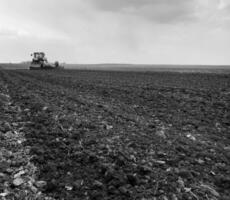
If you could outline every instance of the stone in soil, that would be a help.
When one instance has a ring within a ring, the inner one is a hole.
[[[24,182],[25,181],[21,178],[17,178],[13,180],[13,185],[17,187],[23,184]]]

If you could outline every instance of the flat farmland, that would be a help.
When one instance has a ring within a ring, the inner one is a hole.
[[[0,138],[7,141],[7,133],[11,137],[22,135],[23,141],[19,142],[21,151],[27,150],[24,156],[28,161],[12,162],[12,157],[5,159],[2,169],[3,182],[0,174],[0,193],[5,195],[4,198],[10,198],[23,189],[35,194],[34,199],[94,199],[181,200],[204,200],[229,199],[230,193],[230,74],[199,73],[155,72],[126,72],[82,70],[38,71],[20,70],[0,70],[0,104],[2,111],[0,119]],[[18,150],[4,142],[5,150],[15,155]],[[37,170],[30,172],[30,183],[28,179],[28,162]],[[20,179],[22,184],[15,184],[15,179]]]

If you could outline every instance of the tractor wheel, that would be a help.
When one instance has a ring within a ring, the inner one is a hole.
[[[55,64],[55,67],[59,67],[59,62],[57,61],[53,64]]]

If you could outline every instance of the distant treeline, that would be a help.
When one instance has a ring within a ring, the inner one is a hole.
[[[144,65],[138,64],[69,64],[63,63],[60,65],[63,65],[66,69],[70,69],[91,70],[95,70],[116,71],[135,71],[145,72],[164,71],[177,72],[186,73],[184,72],[194,73],[198,72],[203,73],[230,73],[230,65],[148,65],[142,64]],[[20,63],[0,63],[0,68],[7,69],[29,69],[30,62],[24,62]]]
[[[29,63],[0,63],[1,70],[2,69],[28,69],[29,67]]]

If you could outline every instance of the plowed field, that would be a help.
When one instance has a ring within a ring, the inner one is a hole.
[[[0,138],[19,127],[19,132],[23,133],[24,140],[21,145],[29,150],[30,161],[37,169],[35,178],[30,185],[35,193],[39,191],[51,199],[99,199],[176,200],[201,200],[230,199],[230,75],[219,74],[179,73],[155,72],[151,73],[131,72],[75,71],[74,70],[56,71],[1,70],[0,75],[0,100],[2,112],[0,119]],[[12,193],[23,188],[23,184],[12,184],[14,167],[10,161],[6,159],[7,167],[0,169],[3,175],[9,179],[0,179],[0,191],[6,200],[12,188]],[[6,106],[4,98],[10,98],[10,104]],[[9,111],[9,106],[13,109],[17,105],[17,111]],[[6,146],[7,150],[17,151],[10,146]],[[8,193],[4,190],[7,181]],[[35,182],[40,180],[40,185]],[[11,172],[6,170],[12,168]]]

